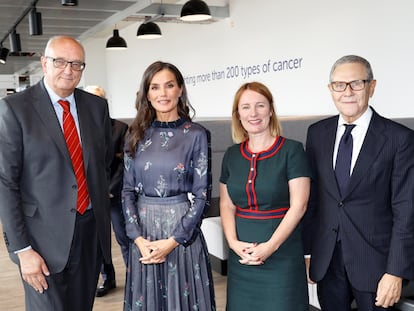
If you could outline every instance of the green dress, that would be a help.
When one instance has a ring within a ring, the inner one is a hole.
[[[300,177],[311,177],[310,170],[302,144],[296,141],[279,136],[268,150],[258,153],[251,153],[246,142],[229,147],[223,158],[220,182],[227,185],[229,195],[236,208],[236,229],[239,240],[247,242],[265,242],[270,238],[282,220],[289,207],[289,195],[288,180]],[[267,259],[263,265],[255,266],[244,265],[239,263],[239,256],[230,250],[228,265],[227,298],[227,311],[250,311],[254,310],[267,311],[300,311],[309,310],[308,299],[308,291],[300,229],[298,226],[289,237],[272,256]]]

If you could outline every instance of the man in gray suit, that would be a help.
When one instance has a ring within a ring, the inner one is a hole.
[[[76,88],[85,66],[85,54],[82,45],[71,37],[59,36],[50,39],[41,60],[44,76],[40,82],[22,92],[8,96],[0,101],[0,213],[4,234],[4,239],[12,260],[18,264],[23,281],[27,310],[52,311],[88,311],[92,309],[102,259],[110,263],[110,220],[108,190],[109,170],[111,159],[111,126],[106,100],[100,98]],[[75,175],[70,152],[63,132],[64,118],[60,100],[66,100],[69,104],[80,142],[88,196],[87,211],[77,212],[78,188],[78,170]]]

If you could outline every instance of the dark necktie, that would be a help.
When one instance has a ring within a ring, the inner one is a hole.
[[[349,182],[350,178],[350,173],[352,154],[353,144],[353,140],[351,132],[355,126],[354,124],[343,124],[346,128],[344,133],[342,136],[339,144],[337,156],[335,168],[335,173],[337,182],[341,195],[344,194]]]
[[[81,215],[85,212],[89,204],[89,197],[86,180],[83,159],[82,149],[79,137],[73,116],[70,112],[70,102],[63,100],[59,100],[58,102],[62,107],[64,111],[63,114],[63,131],[67,146],[71,159],[77,182],[78,188],[77,206],[77,210]]]

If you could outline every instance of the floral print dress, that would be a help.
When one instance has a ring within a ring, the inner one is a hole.
[[[123,196],[123,207],[126,223],[127,234],[131,240],[125,292],[124,310],[168,311],[179,310],[215,310],[214,291],[210,264],[206,244],[200,229],[201,220],[209,203],[211,188],[211,177],[209,161],[209,139],[207,130],[199,124],[180,119],[174,122],[162,122],[154,121],[151,127],[146,131],[144,139],[139,144],[134,158],[126,156],[125,161]],[[168,256],[166,262],[159,264],[142,264],[138,261],[141,256],[140,251],[133,242],[139,236],[152,240],[165,239],[172,236],[180,244]]]

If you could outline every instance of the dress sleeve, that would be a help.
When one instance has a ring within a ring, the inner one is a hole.
[[[229,172],[227,164],[229,156],[228,157],[229,151],[230,150],[227,150],[224,155],[222,160],[221,169],[221,174],[219,180],[221,183],[226,184],[229,177]]]
[[[293,142],[293,145],[289,152],[288,157],[288,167],[287,176],[288,180],[300,177],[311,177],[311,171],[306,154],[304,150],[303,145],[299,142]]]
[[[127,235],[130,239],[134,240],[138,237],[142,235],[142,231],[139,223],[138,212],[136,205],[137,199],[137,193],[135,189],[135,178],[134,159],[126,151],[124,154],[124,174],[123,178],[122,201],[122,205],[125,221],[125,226]]]
[[[210,136],[208,130],[204,129],[197,132],[194,142],[192,157],[193,168],[192,185],[192,191],[193,201],[191,206],[187,213],[182,217],[181,221],[172,234],[177,242],[185,246],[189,246],[199,232],[199,228],[203,217],[210,204],[211,196],[211,159]]]

